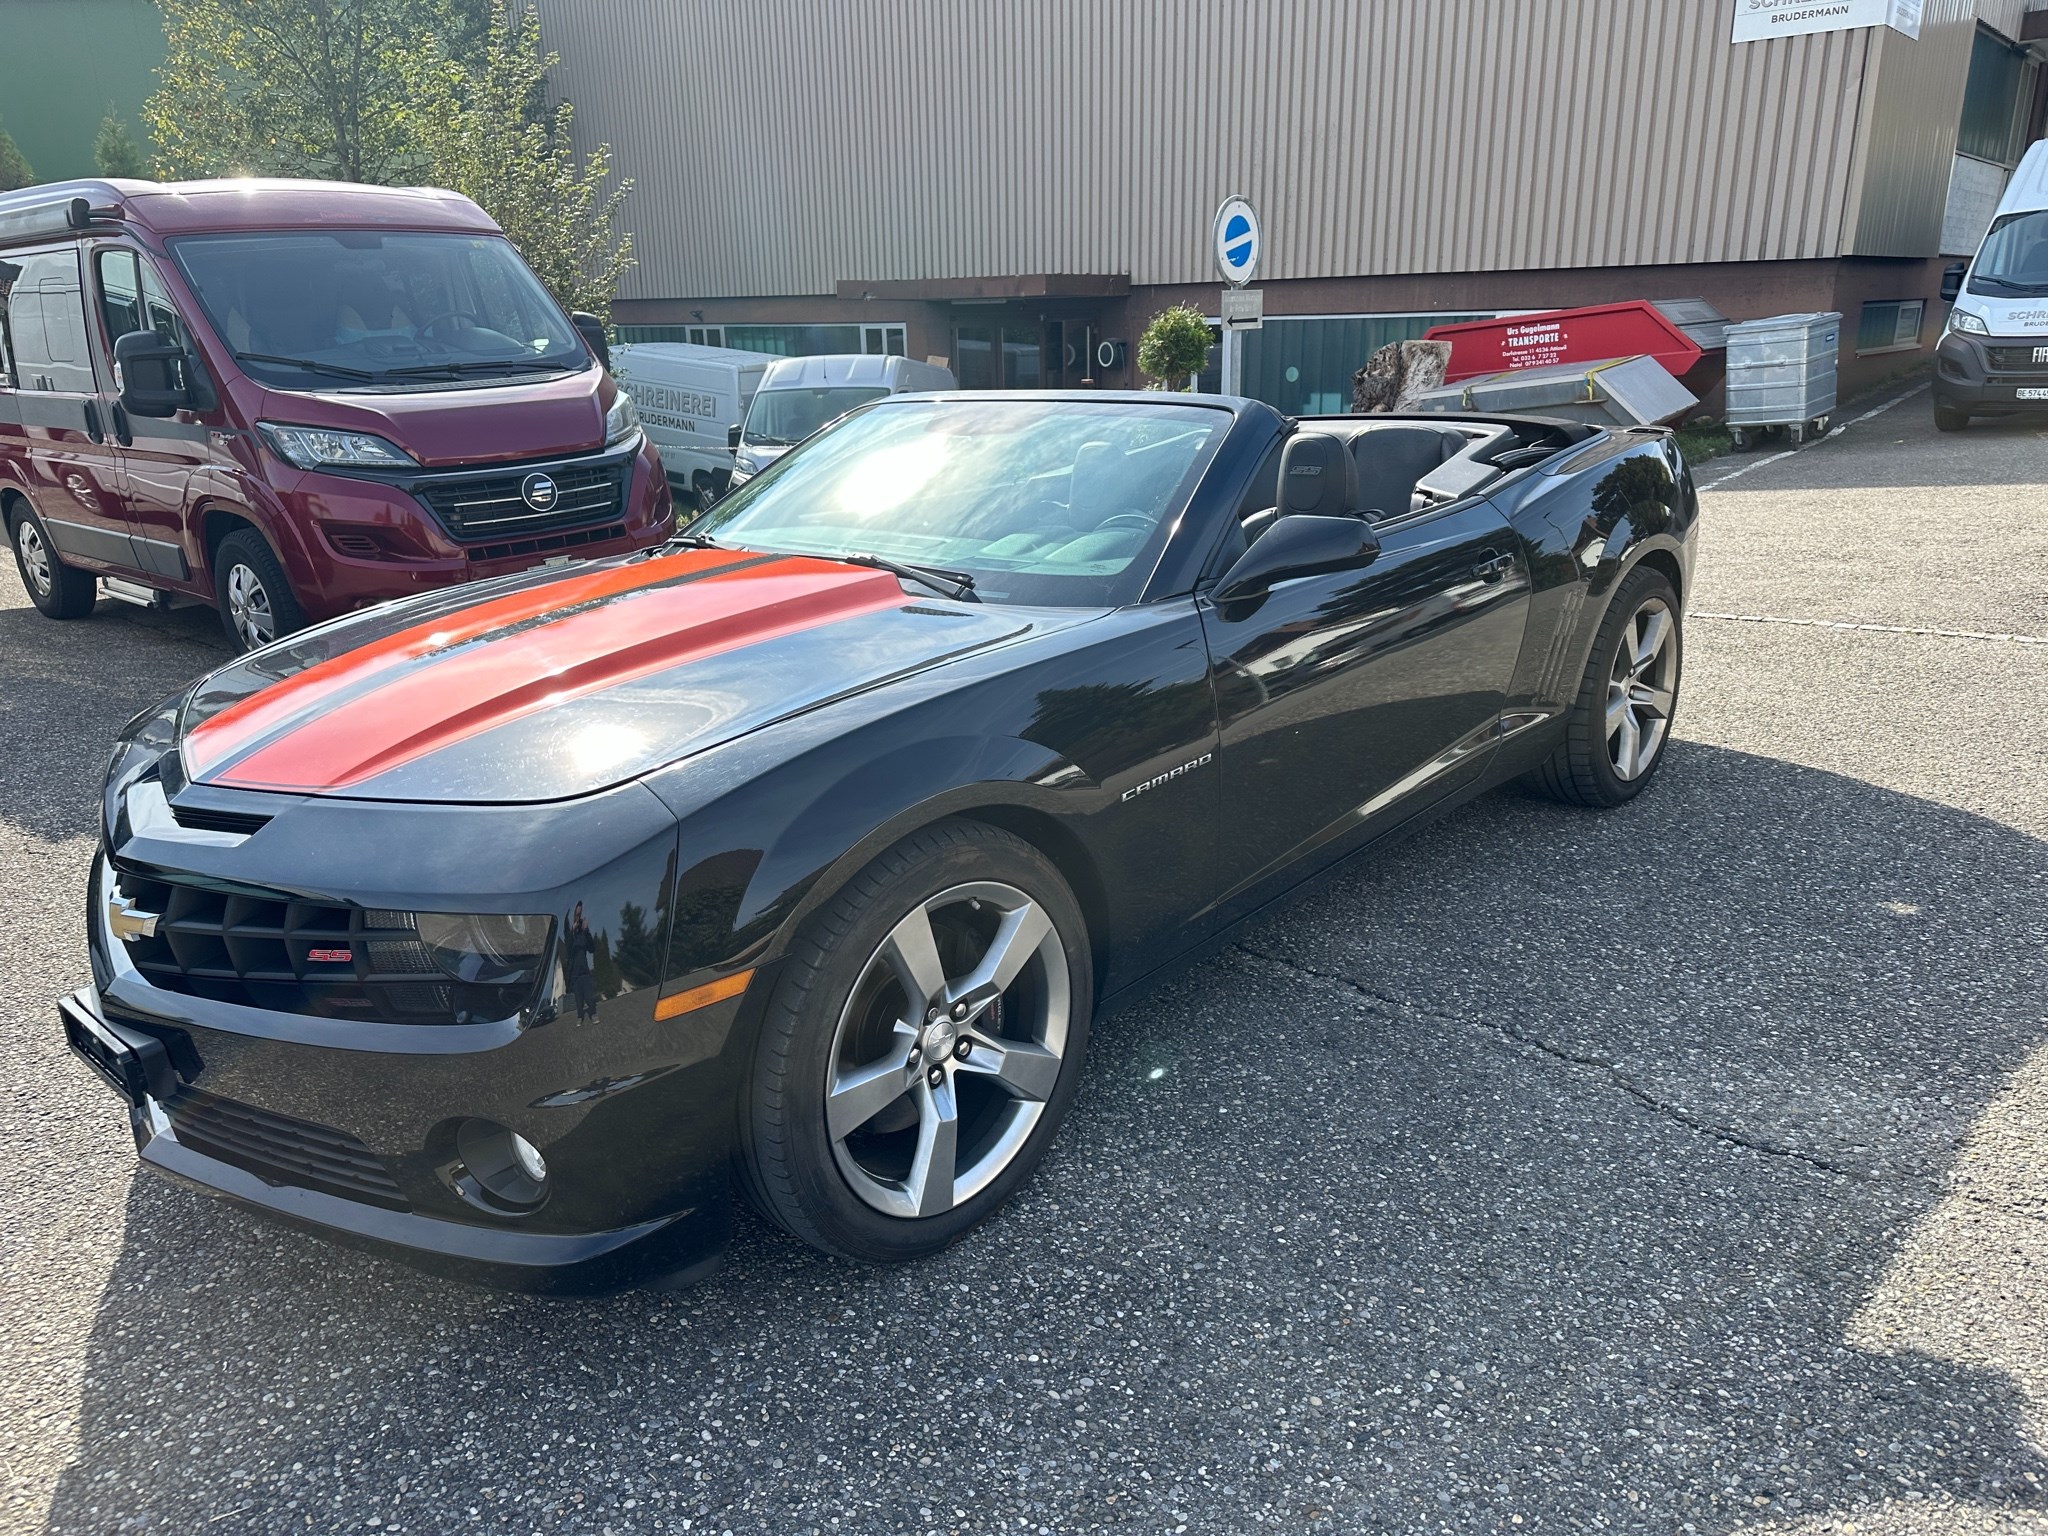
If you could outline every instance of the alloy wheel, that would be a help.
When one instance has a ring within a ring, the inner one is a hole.
[[[1673,643],[1675,626],[1671,610],[1662,598],[1652,597],[1643,603],[1626,625],[1610,674],[1605,723],[1609,761],[1619,779],[1630,782],[1648,772],[1664,743],[1675,702],[1677,649]]]
[[[24,517],[18,526],[17,545],[28,581],[37,593],[46,598],[51,594],[54,580],[50,554],[36,525]]]
[[[1059,1081],[1070,1024],[1072,992],[1064,941],[1044,907],[1012,884],[990,881],[957,886],[929,898],[900,919],[865,965],[839,1018],[828,1061],[824,1108],[835,1160],[844,1179],[867,1205],[892,1216],[911,1218],[941,1215],[988,1187],[1022,1152]]]
[[[270,597],[259,575],[247,565],[237,563],[229,569],[226,582],[230,617],[236,633],[247,647],[253,649],[269,643],[276,636],[276,622]]]

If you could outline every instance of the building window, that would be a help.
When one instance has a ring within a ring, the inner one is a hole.
[[[1906,301],[1871,301],[1863,304],[1860,313],[1856,347],[1857,355],[1918,349],[1924,313],[1924,300]]]
[[[1490,317],[1481,313],[1444,313],[1302,317],[1268,317],[1261,328],[1241,333],[1237,341],[1244,349],[1240,372],[1243,394],[1267,402],[1288,415],[1339,414],[1350,411],[1353,376],[1380,347],[1390,342],[1419,338],[1433,326]],[[1204,371],[1204,387],[1213,375]]]
[[[1976,30],[1961,114],[1957,147],[1959,153],[2010,167],[2016,164],[2026,146],[2025,116],[2032,99],[2036,68],[2025,53],[1982,26]]]

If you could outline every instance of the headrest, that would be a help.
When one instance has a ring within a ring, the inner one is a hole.
[[[1340,439],[1324,434],[1303,432],[1293,436],[1284,444],[1279,467],[1277,501],[1281,514],[1357,515],[1361,506],[1357,465]]]

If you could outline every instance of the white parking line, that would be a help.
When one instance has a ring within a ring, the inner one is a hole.
[[[1931,386],[1923,382],[1850,420],[1834,426],[1823,441],[1839,436],[1849,428],[1867,422],[1900,404],[1925,392]],[[1750,472],[1793,456],[1801,450],[1793,448],[1748,463],[1702,485],[1703,490],[1717,489]]]
[[[1985,632],[1932,627],[1891,625],[1759,615],[1692,611],[1686,616],[1695,619],[1819,628],[1835,630],[2007,642],[2025,645],[2048,645],[2048,636],[2036,636],[2005,632]]]

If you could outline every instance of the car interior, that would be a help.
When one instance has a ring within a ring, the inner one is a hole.
[[[1440,422],[1352,417],[1306,417],[1262,467],[1241,505],[1239,525],[1228,535],[1211,570],[1221,573],[1283,514],[1361,516],[1377,525],[1447,507],[1480,493],[1510,473],[1543,461],[1594,434],[1597,429],[1580,423],[1525,420]]]

